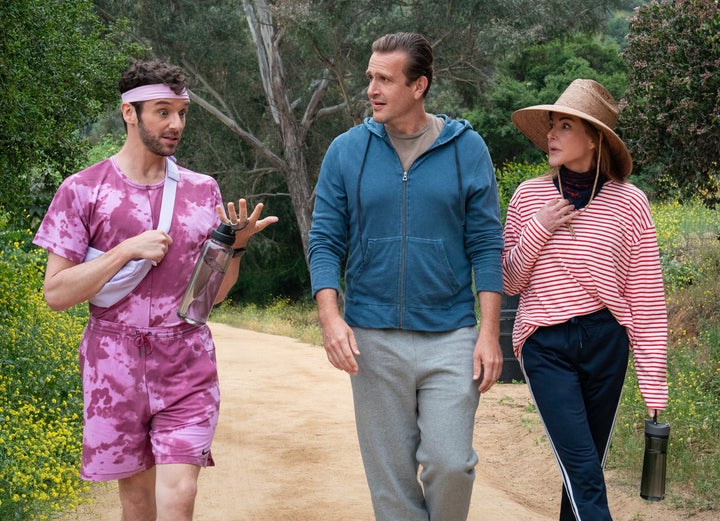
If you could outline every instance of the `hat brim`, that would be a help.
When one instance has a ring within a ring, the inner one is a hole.
[[[513,124],[529,139],[544,152],[548,154],[548,144],[547,135],[549,130],[550,112],[575,116],[588,122],[602,132],[612,154],[617,170],[617,174],[625,178],[632,172],[632,158],[625,144],[614,131],[599,120],[585,113],[572,108],[556,105],[536,105],[515,111],[511,116]]]

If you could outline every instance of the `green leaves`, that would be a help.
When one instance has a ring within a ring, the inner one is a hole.
[[[631,22],[627,48],[624,55],[631,69],[627,94],[627,107],[621,115],[621,122],[638,165],[649,165],[656,176],[655,185],[658,195],[666,196],[699,194],[707,202],[713,204],[720,202],[720,77],[717,73],[720,62],[720,6],[715,0],[665,0],[661,2],[651,2],[640,8]]]
[[[93,11],[91,1],[60,2],[49,0],[16,0],[3,3],[0,12],[0,127],[0,181],[3,187],[0,197],[0,205],[14,212],[30,206],[30,193],[45,190],[51,194],[58,185],[47,175],[51,170],[66,174],[72,171],[84,148],[83,129],[117,98],[117,77],[127,61],[127,52],[138,48],[124,43],[109,29],[104,27]]]
[[[513,111],[532,105],[553,103],[573,80],[579,78],[595,79],[604,85],[619,102],[625,89],[626,65],[620,56],[619,46],[611,40],[607,42],[586,34],[578,34],[528,46],[511,56],[496,73],[486,96],[486,103],[478,106],[466,117],[485,138],[495,163],[501,166],[508,161],[540,161],[543,157],[542,153],[513,126],[510,118]]]

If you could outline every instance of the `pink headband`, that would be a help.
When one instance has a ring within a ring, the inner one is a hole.
[[[128,103],[145,101],[157,99],[183,99],[190,100],[189,95],[185,89],[179,95],[172,91],[167,85],[160,83],[140,86],[125,92],[121,94],[122,102],[128,102]]]

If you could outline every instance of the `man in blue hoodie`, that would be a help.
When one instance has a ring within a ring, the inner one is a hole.
[[[358,438],[377,521],[466,521],[478,458],[472,447],[474,421],[480,394],[489,390],[501,374],[502,356],[499,344],[499,321],[502,286],[501,253],[503,244],[496,183],[489,153],[483,140],[468,123],[426,113],[424,101],[433,78],[433,49],[423,36],[413,33],[394,33],[375,40],[366,74],[373,116],[335,139],[326,153],[319,176],[309,244],[310,272],[327,354],[332,365],[351,374]],[[338,302],[342,262],[346,258],[344,315],[340,314]],[[477,329],[473,283],[478,296],[481,319]]]

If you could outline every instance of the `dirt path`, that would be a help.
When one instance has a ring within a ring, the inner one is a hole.
[[[349,377],[330,366],[323,350],[290,339],[212,323],[216,343],[222,395],[221,418],[212,451],[217,465],[201,472],[195,520],[204,521],[371,521],[372,511],[356,439]],[[477,414],[476,449],[480,458],[469,521],[550,521],[557,518],[559,482],[558,473],[524,385],[498,384],[482,399]],[[666,503],[650,504],[639,498],[636,491],[610,484],[610,499],[615,521],[676,521],[684,518]],[[93,503],[68,516],[63,521],[118,521],[120,517],[115,484],[93,486]],[[710,517],[697,516],[694,521],[710,521]]]

